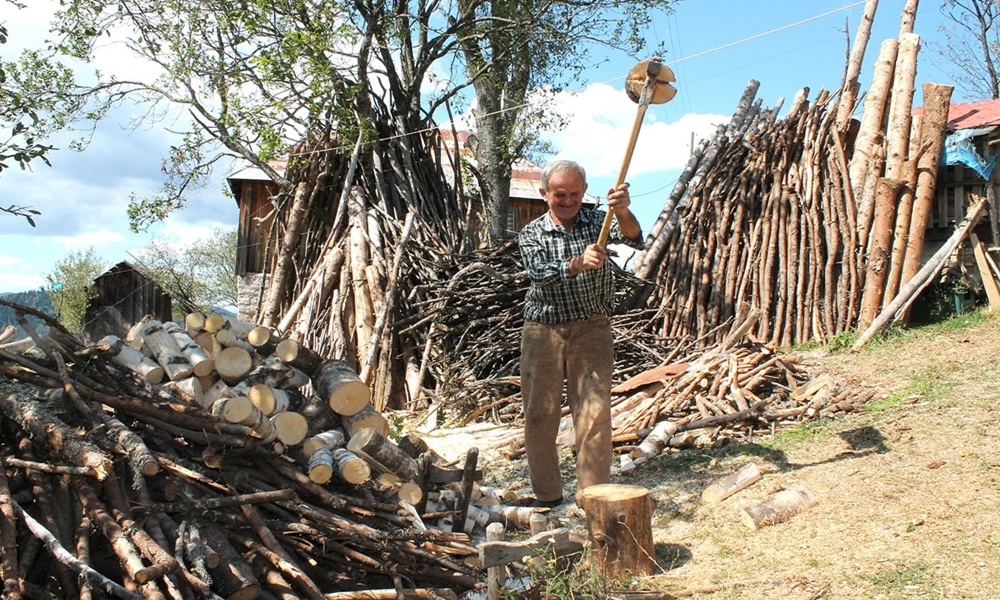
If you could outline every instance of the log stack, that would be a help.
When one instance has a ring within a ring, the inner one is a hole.
[[[867,328],[917,273],[922,262],[924,234],[929,223],[952,91],[951,86],[924,83],[924,110],[912,116],[919,37],[913,30],[917,2],[909,0],[902,15],[899,37],[883,41],[859,122],[849,118],[856,110],[858,76],[877,2],[868,0],[864,26],[859,29],[840,93],[820,90],[810,102],[810,88],[802,88],[782,119],[777,118],[784,101],[769,109],[756,97],[759,82],[751,79],[730,120],[696,148],[647,238],[647,249],[636,258],[635,275],[644,281],[625,303],[628,308],[658,310],[657,330],[665,337],[720,341],[723,325],[747,305],[762,312],[753,333],[759,340],[785,347],[812,341],[827,342],[842,334]]]
[[[172,350],[159,349],[157,359],[169,361],[178,380],[153,384],[147,372],[115,362],[122,347],[108,342],[86,346],[53,324],[49,337],[36,337],[44,353],[28,355],[0,351],[0,496],[5,597],[76,597],[86,591],[98,597],[132,598],[249,597],[322,598],[328,594],[381,588],[416,597],[451,597],[479,586],[484,575],[464,560],[477,555],[469,534],[427,526],[409,503],[400,503],[401,480],[389,485],[368,474],[377,472],[345,447],[348,439],[330,403],[307,390],[323,387],[309,375],[301,388],[301,372],[279,359],[253,354],[242,380],[224,380],[219,373],[185,377]],[[426,478],[416,465],[429,464],[433,452],[424,460],[405,456],[406,474],[432,493],[462,480],[463,471],[438,464]],[[367,432],[363,449],[385,469],[403,452],[391,440]],[[205,386],[200,401],[167,385],[193,380]],[[290,438],[281,433],[280,416],[295,414],[305,423]],[[326,476],[317,465],[317,453],[338,457]],[[192,340],[236,330],[221,323],[216,333],[186,330]],[[211,357],[211,343],[198,344],[218,370],[223,349]],[[164,326],[146,322],[143,340]]]

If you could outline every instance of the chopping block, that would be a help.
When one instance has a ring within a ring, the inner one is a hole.
[[[608,483],[590,486],[577,493],[577,502],[586,513],[590,541],[592,545],[595,565],[606,579],[618,580],[633,576],[653,575],[657,570],[652,535],[652,515],[655,505],[647,489],[637,486]]]

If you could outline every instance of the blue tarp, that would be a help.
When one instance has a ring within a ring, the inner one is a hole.
[[[993,129],[986,130],[974,128],[961,130],[952,133],[947,136],[944,145],[943,164],[950,165],[963,164],[974,170],[986,180],[990,179],[991,174],[1000,158],[1000,154],[995,154],[987,159],[980,156],[972,141],[975,136]]]

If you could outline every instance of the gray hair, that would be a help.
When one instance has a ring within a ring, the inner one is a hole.
[[[541,172],[541,189],[548,190],[550,176],[556,173],[573,172],[578,173],[586,185],[586,173],[583,167],[574,161],[563,159],[559,159],[548,163]]]

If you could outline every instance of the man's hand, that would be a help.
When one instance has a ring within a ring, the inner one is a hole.
[[[631,202],[628,189],[630,184],[624,183],[619,186],[608,191],[608,196],[607,203],[608,209],[618,215],[624,214],[624,211],[628,211]]]
[[[573,257],[570,262],[570,275],[574,276],[583,271],[590,270],[596,270],[602,267],[607,259],[608,253],[606,248],[597,244],[591,244],[585,249],[584,253]]]

